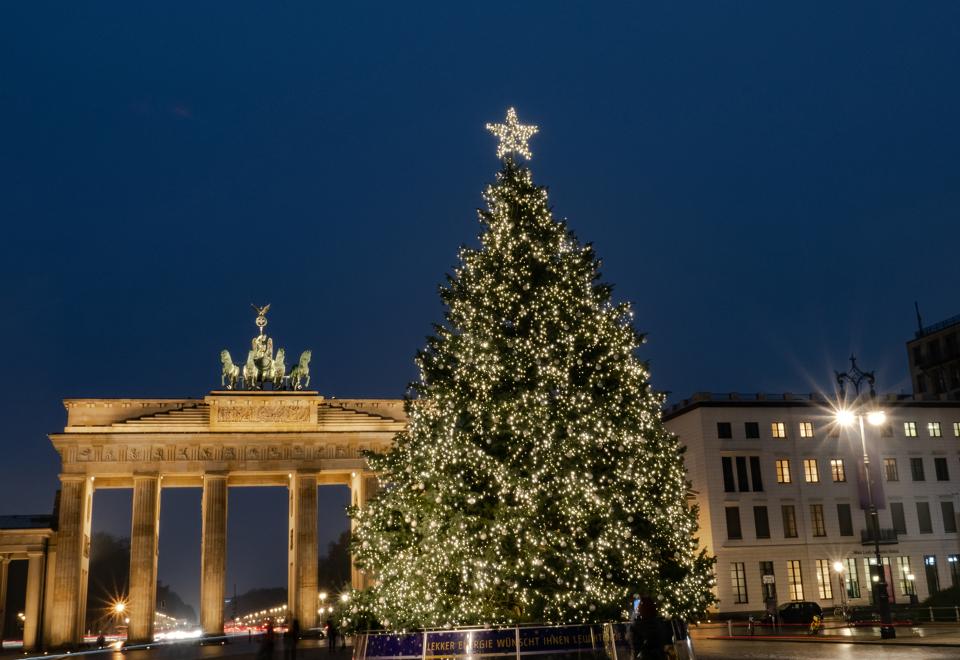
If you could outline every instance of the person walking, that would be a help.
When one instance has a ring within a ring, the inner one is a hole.
[[[327,620],[326,624],[328,643],[328,652],[331,654],[336,651],[336,644],[338,632],[333,618],[331,617]]]
[[[272,620],[268,620],[258,654],[258,660],[270,660],[273,656],[275,636],[274,633],[274,629]]]
[[[290,622],[287,629],[285,641],[286,653],[289,660],[296,660],[297,652],[297,648],[300,632],[300,626],[299,621],[295,616]]]

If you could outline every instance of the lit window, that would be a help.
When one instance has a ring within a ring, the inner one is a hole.
[[[953,422],[953,432],[954,436],[960,438],[960,422]]]
[[[833,599],[831,572],[831,563],[825,559],[816,559],[816,569],[819,597],[821,599]]]
[[[914,575],[911,569],[910,560],[910,556],[897,556],[897,564],[899,572],[899,582],[902,594],[907,596],[915,594]]]
[[[813,424],[810,422],[800,422],[799,429],[801,438],[811,438],[814,436],[813,429]]]
[[[815,483],[819,482],[819,473],[816,459],[804,459],[803,462],[805,481],[809,483]]]
[[[822,504],[812,504],[810,508],[811,512],[811,520],[813,532],[813,536],[818,537],[822,537],[826,536],[823,506]]]
[[[791,483],[791,477],[789,461],[788,459],[780,459],[775,462],[776,470],[777,482],[785,484]]]
[[[886,480],[893,482],[899,481],[897,459],[895,458],[884,458],[884,465]]]
[[[846,481],[844,464],[843,459],[831,459],[830,462],[831,470],[831,474],[833,482],[844,482]]]
[[[929,422],[927,425],[928,433],[930,437],[942,437],[941,426],[939,422]]]
[[[796,601],[800,601],[804,600],[800,560],[787,560],[787,570],[789,598]]]
[[[785,423],[781,422],[773,422],[771,425],[771,431],[772,437],[777,438],[786,438],[786,434]]]
[[[740,604],[748,603],[746,580],[745,573],[745,564],[741,562],[733,562],[731,565],[731,584],[735,603]]]
[[[911,422],[904,422],[904,433],[906,437],[917,437],[917,431],[916,422],[909,421]]]

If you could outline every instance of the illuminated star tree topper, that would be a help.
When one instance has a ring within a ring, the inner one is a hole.
[[[486,128],[498,138],[497,157],[501,159],[511,153],[516,153],[529,160],[533,157],[528,144],[529,139],[539,131],[538,127],[534,125],[520,125],[515,108],[511,107],[507,110],[506,123],[502,124],[487,124]]]

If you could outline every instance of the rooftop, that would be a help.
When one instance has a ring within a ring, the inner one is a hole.
[[[927,326],[923,326],[915,332],[915,339],[921,338],[927,335],[935,333],[953,326],[960,326],[960,314]]]
[[[41,529],[52,528],[53,524],[53,516],[49,514],[38,514],[34,515],[10,515],[0,516],[0,530],[23,529]]]
[[[795,407],[814,406],[821,407],[833,404],[835,399],[821,393],[798,394],[788,393],[723,393],[697,392],[682,401],[665,406],[663,412],[665,421],[690,410],[700,407]],[[878,394],[877,402],[887,405],[901,407],[907,406],[920,407],[960,407],[960,400],[926,400],[911,394]]]

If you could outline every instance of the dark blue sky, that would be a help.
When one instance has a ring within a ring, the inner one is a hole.
[[[960,205],[960,7],[955,3],[630,3],[602,8],[595,3],[267,3],[103,3],[93,6],[10,2],[0,9],[0,188],[3,378],[0,393],[0,513],[48,511],[56,486],[57,460],[44,435],[63,426],[62,398],[78,396],[201,396],[218,382],[218,349],[241,350],[253,332],[250,302],[272,302],[270,331],[290,352],[313,348],[314,385],[326,396],[399,396],[415,374],[411,359],[440,313],[436,286],[455,263],[457,245],[475,240],[480,193],[499,167],[484,122],[501,120],[508,104],[542,129],[532,142],[534,174],[582,240],[593,241],[619,298],[633,302],[656,386],[681,396],[697,390],[805,391],[824,386],[852,349],[879,372],[883,390],[908,389],[904,343],[914,332],[913,300],[919,300],[927,322],[960,313],[957,291]],[[188,492],[164,500],[162,576],[195,601],[190,585],[199,563],[197,507]],[[238,588],[283,582],[283,545],[251,524],[231,535],[231,570],[240,575]],[[127,532],[129,495],[98,495],[97,527]],[[231,522],[285,515],[269,494],[261,505],[246,491],[231,498]],[[331,539],[346,522],[330,497],[324,527]]]

